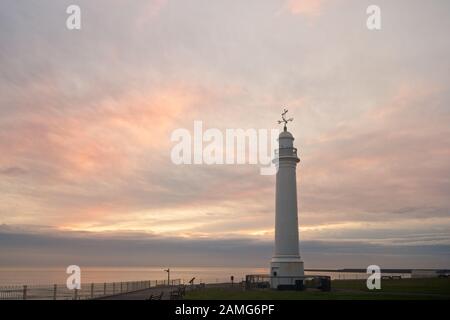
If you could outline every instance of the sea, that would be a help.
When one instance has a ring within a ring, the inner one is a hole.
[[[80,266],[81,270],[81,283],[102,283],[153,280],[167,280],[167,272],[165,267],[86,267]],[[195,278],[194,283],[217,283],[230,282],[232,275],[235,282],[243,281],[248,274],[268,274],[268,268],[253,267],[174,267],[170,269],[170,279],[180,279],[180,283],[188,283],[191,279]],[[66,267],[37,268],[11,267],[0,267],[0,286],[35,285],[65,284],[70,274],[66,273]],[[318,271],[304,271],[308,275],[327,275],[334,279],[367,279],[368,274],[355,272],[338,272],[328,271],[324,272]],[[402,274],[402,277],[410,277],[410,274]]]

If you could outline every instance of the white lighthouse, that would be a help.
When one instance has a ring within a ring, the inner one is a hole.
[[[279,148],[276,152],[276,156],[273,161],[276,165],[278,170],[276,177],[276,203],[275,226],[275,250],[271,262],[270,277],[271,275],[271,287],[276,288],[280,285],[293,285],[304,276],[304,267],[299,252],[298,214],[297,203],[296,172],[296,168],[297,164],[300,160],[297,155],[297,150],[293,145],[294,138],[291,133],[287,131],[286,123],[294,119],[285,119],[287,111],[286,108],[282,114],[282,120],[278,123],[284,123],[284,129],[279,136]]]

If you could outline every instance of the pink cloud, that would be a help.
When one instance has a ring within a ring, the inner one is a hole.
[[[160,14],[161,10],[167,5],[168,0],[150,0],[145,6],[138,17],[136,18],[135,23],[137,30],[141,31],[146,27],[148,22],[151,21]]]
[[[287,7],[290,13],[294,15],[303,15],[312,17],[320,15],[323,4],[323,0],[289,0],[287,4]]]
[[[52,104],[53,93],[48,94],[49,99],[37,102],[34,108],[40,112],[28,112],[20,114],[10,121],[3,124],[5,129],[0,134],[0,146],[9,152],[0,161],[2,167],[9,167],[15,164],[20,164],[28,159],[34,159],[33,165],[51,168],[51,175],[47,177],[81,181],[90,177],[99,177],[113,169],[116,174],[128,172],[138,156],[136,149],[146,153],[167,143],[165,138],[174,124],[182,117],[182,113],[191,106],[198,97],[198,93],[173,86],[158,90],[152,94],[132,90],[114,98],[108,97],[85,108],[75,106],[66,114],[46,106]]]

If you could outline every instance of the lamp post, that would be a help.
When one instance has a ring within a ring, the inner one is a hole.
[[[169,287],[170,285],[170,268],[166,269],[163,271],[167,272],[167,279],[169,280],[167,280]]]

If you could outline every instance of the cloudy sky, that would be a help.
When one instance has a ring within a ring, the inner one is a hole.
[[[298,173],[301,252],[307,267],[363,267],[372,263],[388,267],[450,267],[450,58],[450,5],[449,1],[391,0],[132,0],[60,0],[1,0],[0,13],[0,265],[62,264],[69,261],[95,265],[195,265],[236,265],[265,266],[271,257],[274,219],[274,176],[262,176],[256,165],[174,165],[171,160],[171,132],[182,127],[193,131],[193,120],[202,120],[205,128],[274,129],[282,107],[287,105],[295,121],[290,127],[301,158]],[[82,30],[72,32],[66,28],[66,9],[71,3],[81,6]],[[366,29],[366,8],[372,3],[381,7],[382,29],[374,32]]]

